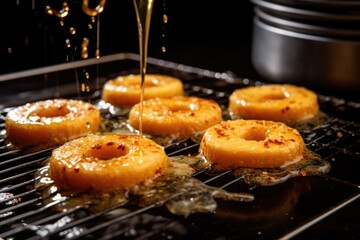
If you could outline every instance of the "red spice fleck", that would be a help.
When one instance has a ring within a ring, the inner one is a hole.
[[[284,107],[286,108],[281,109],[281,112],[284,113],[285,113],[285,112],[290,110],[290,107],[288,106]]]
[[[90,148],[95,149],[101,149],[102,148],[101,143],[100,145],[99,143],[94,145]]]
[[[225,136],[225,134],[222,129],[216,129],[216,132],[218,136]]]
[[[78,173],[80,170],[79,168],[74,168],[74,172]]]
[[[274,139],[266,139],[264,142],[264,147],[269,147],[269,146],[270,143],[278,145],[286,144],[281,140],[277,139],[272,140]]]
[[[275,139],[276,140],[271,140],[271,142],[272,142],[279,145],[284,144],[285,143],[281,140]]]
[[[106,145],[109,146],[114,145],[114,142],[107,142]]]

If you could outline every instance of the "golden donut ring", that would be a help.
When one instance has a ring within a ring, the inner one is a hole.
[[[50,169],[49,173],[56,186],[64,189],[76,191],[111,191],[130,187],[143,181],[154,178],[167,168],[168,164],[168,160],[163,147],[148,139],[144,138],[141,139],[141,144],[138,143],[140,139],[138,135],[119,135],[115,134],[103,135],[95,135],[91,134],[68,142],[53,151],[49,161]]]
[[[268,85],[249,87],[235,90],[231,95],[229,101],[229,109],[230,115],[234,118],[268,120],[286,122],[296,121],[310,118],[315,116],[319,112],[319,108],[317,96],[314,92],[305,88],[287,84],[272,84]]]
[[[113,80],[110,80],[104,84],[103,88],[102,97],[103,100],[117,107],[130,107],[140,102],[141,84],[141,75],[128,75],[126,76],[120,76]],[[171,76],[155,74],[147,74],[145,77],[144,88],[145,86],[144,95],[144,100],[157,97],[163,97],[182,96],[184,93],[184,88],[183,84],[181,80]]]
[[[170,98],[157,98],[149,99],[143,102],[142,126],[144,134],[145,133],[156,136],[173,136],[177,139],[183,139],[204,131],[211,126],[212,126],[222,121],[222,111],[219,105],[215,101],[196,97],[177,96]],[[139,129],[139,125],[140,103],[132,107],[129,113],[129,124],[134,128]]]
[[[229,120],[216,125],[208,129],[204,135],[200,145],[201,151],[204,157],[218,169],[231,169],[239,167],[266,168],[280,167],[286,164],[298,161],[303,157],[304,145],[303,139],[297,130],[289,127],[285,123],[262,120]]]
[[[5,121],[7,138],[15,145],[24,146],[33,146],[42,144],[47,146],[51,146],[64,143],[69,140],[98,130],[101,120],[100,111],[91,104],[78,100],[54,99],[52,100],[47,100],[30,103],[18,107],[10,111],[7,115]]]

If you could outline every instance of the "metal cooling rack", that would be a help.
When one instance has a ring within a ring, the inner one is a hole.
[[[355,204],[353,220],[350,216],[348,229],[355,229],[350,237],[359,236],[355,224],[359,212],[360,182],[358,171],[360,164],[360,124],[352,114],[359,111],[360,104],[326,96],[319,95],[321,108],[328,116],[328,121],[301,132],[307,147],[319,154],[323,158],[331,163],[331,171],[324,177],[302,177],[294,178],[282,184],[270,187],[256,187],[247,185],[227,172],[217,175],[210,174],[205,171],[200,172],[193,176],[209,185],[219,187],[232,192],[250,192],[256,197],[253,203],[243,203],[219,200],[216,213],[201,213],[183,217],[170,214],[164,207],[154,204],[145,207],[129,206],[114,207],[93,214],[86,206],[78,206],[63,212],[58,212],[53,208],[62,201],[43,204],[43,197],[34,187],[34,174],[51,154],[51,148],[32,153],[20,150],[9,150],[4,139],[0,139],[0,237],[4,239],[180,239],[189,238],[226,239],[297,238],[302,239],[323,223],[336,225],[336,222],[326,222],[330,215],[340,213],[342,209]],[[171,74],[184,80],[187,94],[216,100],[221,106],[227,106],[229,94],[236,88],[262,83],[237,78],[230,73],[217,73],[153,59],[150,63],[149,71]],[[198,152],[198,145],[190,140],[185,140],[165,147],[166,153],[170,156],[192,154]],[[12,107],[0,109],[0,133],[4,133],[5,126],[4,121],[6,114]],[[337,236],[335,230],[328,229],[330,235]],[[93,100],[99,97],[99,92],[93,92]]]

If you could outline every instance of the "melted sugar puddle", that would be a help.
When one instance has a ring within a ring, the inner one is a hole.
[[[35,176],[37,189],[41,190],[44,201],[44,204],[54,204],[57,200],[59,203],[54,206],[59,211],[65,211],[79,206],[88,207],[92,212],[97,212],[116,207],[123,206],[127,204],[135,204],[141,207],[148,206],[154,204],[159,205],[164,205],[172,214],[187,216],[193,213],[200,212],[212,212],[216,210],[217,204],[215,198],[226,200],[251,202],[254,198],[253,194],[245,193],[232,193],[220,188],[209,186],[191,176],[201,171],[207,171],[207,174],[216,175],[222,172],[215,170],[217,166],[211,166],[200,153],[193,155],[182,155],[173,157],[169,157],[169,169],[161,176],[157,178],[135,186],[125,190],[105,193],[75,193],[68,191],[61,191],[54,184],[48,174],[48,165],[40,169]],[[277,168],[266,169],[238,168],[231,171],[234,177],[239,178],[249,185],[262,186],[269,186],[282,183],[293,177],[304,176],[313,176],[326,174],[330,168],[330,164],[326,161],[322,160],[319,156],[309,150],[306,150],[303,157],[300,161]]]
[[[230,172],[237,178],[240,178],[246,183],[250,185],[265,186],[269,186],[279,184],[284,182],[293,177],[310,176],[320,176],[325,174],[329,172],[330,168],[330,163],[324,160],[318,155],[310,150],[306,148],[302,157],[299,161],[293,163],[289,163],[283,166],[274,168],[245,168],[243,167],[234,169]],[[177,156],[172,158],[182,162],[187,162],[199,167],[204,158],[200,151],[197,155],[191,156]],[[209,174],[219,174],[223,171],[216,170],[216,165],[209,165],[209,170],[206,172]],[[200,169],[204,167],[200,167],[199,171]]]
[[[170,212],[177,215],[187,216],[193,213],[200,212],[214,212],[217,206],[215,199],[218,198],[226,200],[252,202],[254,198],[253,194],[243,193],[231,193],[219,188],[209,186],[191,176],[198,170],[189,164],[178,162],[169,157],[169,169],[161,176],[157,178],[124,190],[105,193],[94,193],[90,192],[82,193],[76,193],[68,191],[62,191],[55,186],[48,173],[49,168],[48,165],[42,168],[37,172],[35,177],[36,181],[35,185],[37,189],[41,191],[44,200],[44,204],[54,204],[58,201],[60,202],[54,206],[59,211],[65,211],[79,206],[88,207],[92,212],[97,212],[116,207],[123,206],[127,204],[135,204],[142,207],[148,206],[153,204],[160,205],[165,205]],[[207,166],[206,164],[200,164],[196,158],[190,158],[188,162],[194,163],[198,169]]]

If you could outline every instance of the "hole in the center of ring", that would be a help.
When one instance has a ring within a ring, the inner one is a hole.
[[[245,140],[250,141],[264,141],[266,138],[266,130],[264,129],[251,129],[245,133],[244,138]]]
[[[96,158],[100,160],[108,160],[126,155],[127,153],[126,147],[123,145],[116,144],[112,142],[109,142],[105,144],[104,143],[100,143],[93,145],[87,154],[87,157],[92,157]]]
[[[61,107],[54,106],[50,106],[45,108],[39,109],[40,110],[34,112],[37,116],[41,117],[45,117],[49,118],[54,117],[59,117],[64,116],[70,113],[70,110],[65,106],[59,106]]]
[[[271,100],[282,100],[287,98],[286,94],[285,94],[282,92],[272,92],[268,94],[264,97],[264,99]]]

